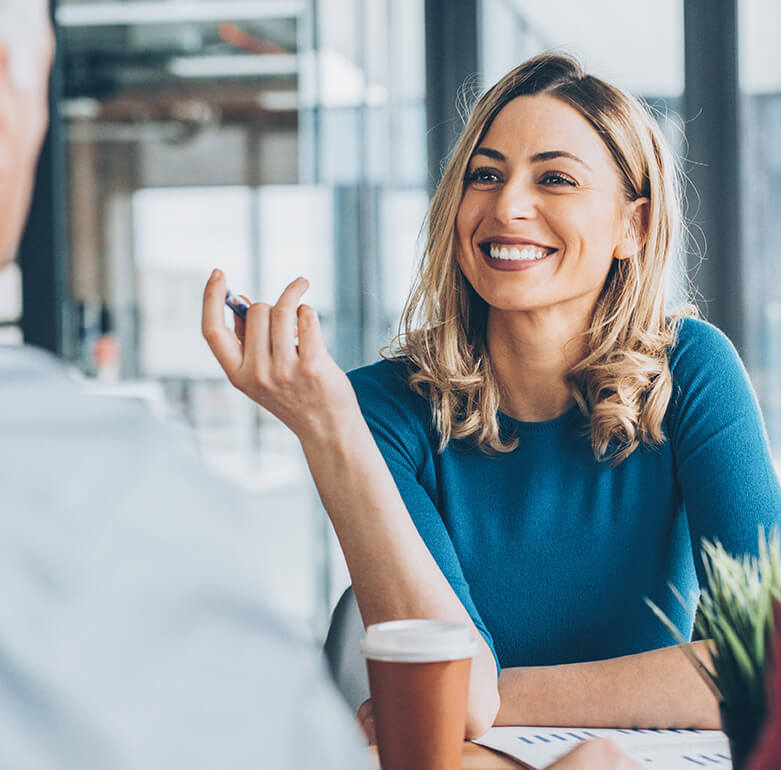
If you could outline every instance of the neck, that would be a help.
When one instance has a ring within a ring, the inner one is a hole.
[[[532,311],[503,311],[492,308],[489,313],[486,332],[488,350],[493,368],[501,389],[501,410],[519,421],[537,422],[552,419],[567,411],[574,403],[567,375],[571,367],[584,357],[586,350],[583,335],[587,330],[591,311],[573,313],[571,308],[554,307]]]

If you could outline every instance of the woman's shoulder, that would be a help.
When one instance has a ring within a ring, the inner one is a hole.
[[[413,391],[409,384],[409,368],[407,358],[400,358],[383,359],[368,365],[351,370],[347,374],[363,411],[375,412],[379,411],[387,415],[394,414],[407,420],[414,419],[423,419],[427,403],[424,398]]]
[[[691,377],[700,376],[715,370],[723,371],[727,368],[742,370],[742,365],[739,356],[733,344],[723,332],[711,323],[698,318],[686,317],[675,321],[675,340],[669,351],[669,363],[674,380],[686,380]]]
[[[676,322],[677,332],[675,341],[669,352],[669,357],[673,386],[673,391],[669,413],[677,423],[696,415],[707,416],[720,420],[728,415],[745,414],[756,411],[756,399],[746,370],[735,347],[726,335],[714,325],[696,318],[686,318]]]
[[[350,370],[347,375],[358,395],[381,394],[391,394],[403,397],[414,395],[408,384],[408,370],[406,360],[402,358],[382,359],[370,364]]]

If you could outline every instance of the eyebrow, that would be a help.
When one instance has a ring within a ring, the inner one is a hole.
[[[531,162],[540,162],[562,157],[571,159],[583,165],[586,169],[591,170],[589,166],[581,159],[575,155],[567,151],[561,150],[551,150],[538,153],[530,157]],[[473,155],[484,155],[491,158],[502,161],[506,161],[506,156],[500,151],[484,147],[476,149]]]

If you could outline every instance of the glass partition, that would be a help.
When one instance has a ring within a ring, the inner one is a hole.
[[[540,3],[533,0],[482,0],[480,36],[481,86],[488,87],[521,62],[544,51],[558,51],[576,56],[587,72],[607,80],[645,100],[653,110],[662,129],[676,151],[683,154],[685,142],[681,112],[685,78],[684,67],[683,0],[665,0],[644,7],[606,0],[592,3],[564,0],[554,3]],[[668,305],[673,310],[684,298],[686,284],[686,243],[677,244],[668,277]]]
[[[309,636],[322,637],[331,607],[349,578],[294,435],[271,416],[230,387],[200,336],[201,291],[212,267],[222,267],[233,290],[273,303],[286,284],[300,274],[311,279],[306,299],[319,313],[330,351],[345,369],[373,361],[395,327],[415,260],[416,239],[426,208],[425,107],[423,0],[267,0],[120,2],[62,0],[57,15],[65,64],[72,301],[78,312],[71,331],[79,367],[104,391],[148,399],[156,409],[189,425],[207,463],[247,489],[257,524],[258,552],[274,606]]]
[[[781,241],[781,52],[777,43],[778,31],[781,27],[781,5],[773,0],[740,0],[739,5],[739,81],[741,93],[740,139],[743,242],[743,305],[747,330],[747,364],[762,407],[777,466],[781,473],[781,283],[778,276],[781,263],[778,246]]]

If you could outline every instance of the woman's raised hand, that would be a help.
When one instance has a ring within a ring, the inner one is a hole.
[[[316,312],[310,307],[298,303],[310,284],[300,277],[288,285],[274,306],[263,303],[251,303],[244,322],[237,318],[232,331],[226,326],[224,306],[226,287],[224,275],[215,269],[206,285],[203,299],[202,332],[210,348],[233,385],[282,421],[301,439],[326,437],[343,422],[345,416],[360,411],[349,379],[330,356],[324,344]],[[298,346],[295,341],[296,327],[298,331]]]

